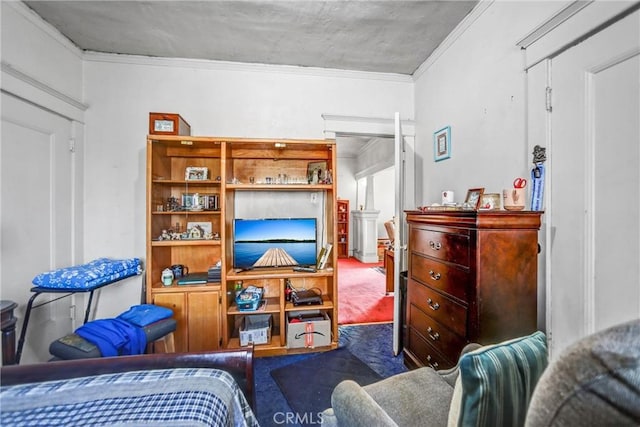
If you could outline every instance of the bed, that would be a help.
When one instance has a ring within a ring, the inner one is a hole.
[[[62,425],[90,425],[201,426],[219,425],[258,426],[254,413],[255,395],[253,380],[253,348],[242,350],[225,350],[204,353],[156,354],[62,361],[20,366],[9,366],[0,368],[0,414],[3,424],[15,426]]]

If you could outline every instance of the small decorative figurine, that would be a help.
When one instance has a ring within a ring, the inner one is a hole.
[[[330,169],[326,171],[325,182],[327,184],[332,184],[333,182],[333,173],[331,169]]]
[[[195,226],[189,229],[189,239],[202,239],[204,234],[204,230],[199,225],[195,225]]]
[[[537,145],[534,147],[533,156],[533,162],[534,164],[539,163],[546,161],[546,148]]]
[[[170,211],[179,211],[181,208],[180,203],[179,203],[177,198],[175,197],[169,197],[167,200],[167,210]]]

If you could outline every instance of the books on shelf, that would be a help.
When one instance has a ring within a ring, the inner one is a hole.
[[[332,248],[332,244],[331,243],[327,243],[322,247],[318,256],[317,265],[316,263],[316,268],[320,270],[325,268],[328,260],[331,253]]]
[[[221,267],[220,263],[210,267],[209,268],[207,272],[207,278],[208,282],[220,282],[221,280]]]
[[[208,280],[207,273],[205,272],[193,272],[195,273],[190,273],[177,280],[178,285],[189,285],[202,284],[206,284]]]

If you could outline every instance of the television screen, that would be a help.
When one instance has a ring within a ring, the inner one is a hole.
[[[234,268],[246,269],[262,267],[311,266],[316,265],[316,218],[272,218],[270,219],[235,219],[233,236]]]

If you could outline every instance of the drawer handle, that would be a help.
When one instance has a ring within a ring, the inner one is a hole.
[[[435,311],[439,309],[440,307],[439,303],[435,302],[430,298],[428,298],[427,301],[430,308]]]
[[[431,355],[428,355],[426,359],[428,363],[432,368],[437,370],[437,369],[439,366],[440,365],[436,362],[431,363],[432,358]]]
[[[442,247],[440,242],[435,242],[430,240],[429,243],[430,248],[436,250],[440,250],[441,248]]]
[[[433,330],[431,327],[428,327],[427,330],[428,335],[433,341],[437,341],[440,337],[439,333],[437,332],[436,332],[432,334]]]
[[[435,273],[432,269],[431,271],[430,269],[429,274],[432,279],[437,281],[438,280],[441,278],[441,274],[439,273]]]

